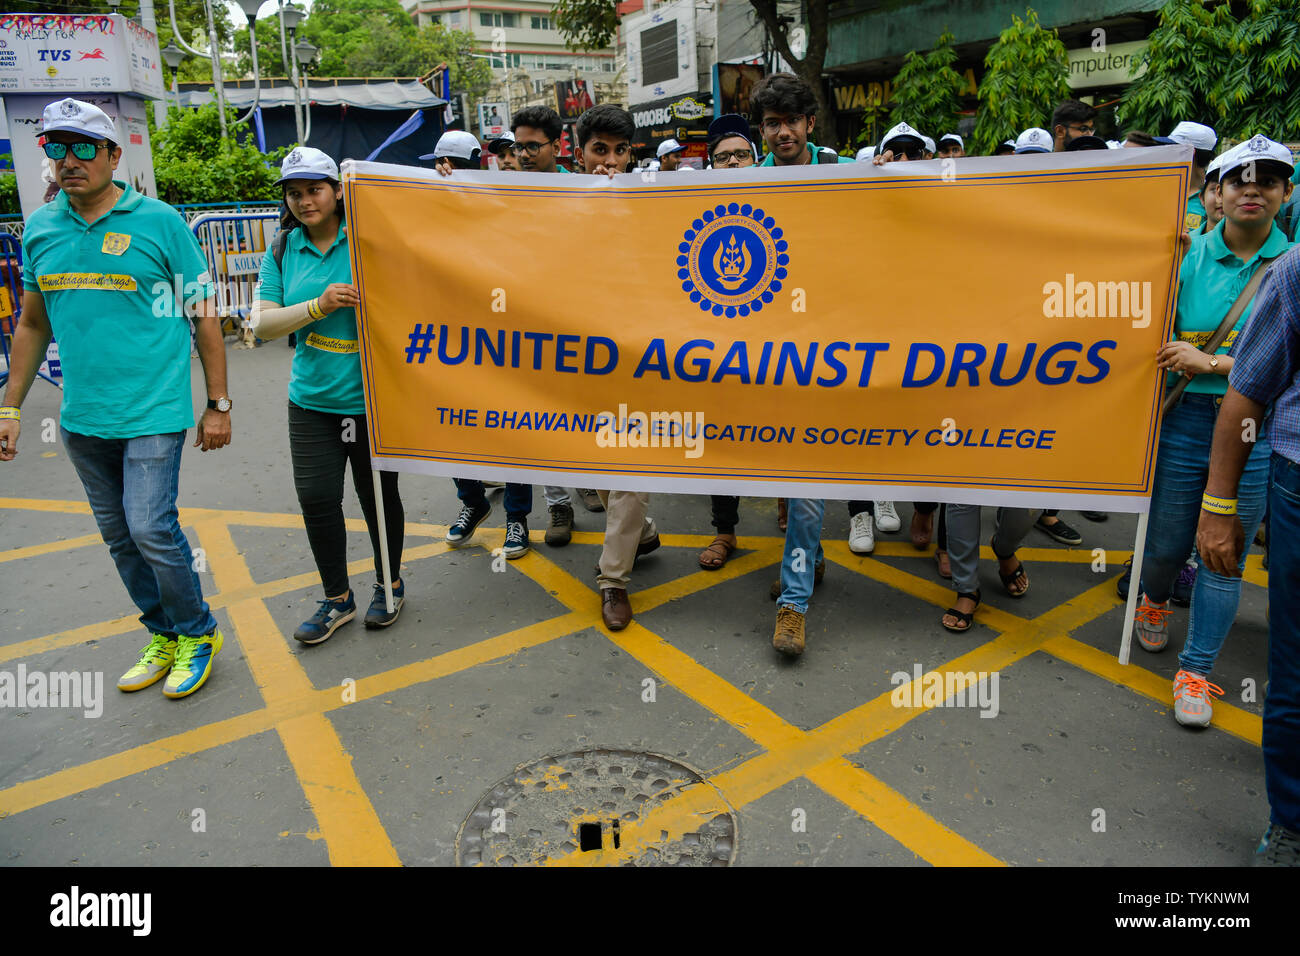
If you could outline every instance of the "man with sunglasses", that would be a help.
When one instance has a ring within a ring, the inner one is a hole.
[[[61,194],[31,215],[24,232],[23,310],[14,338],[8,386],[0,410],[0,462],[15,459],[21,406],[53,334],[57,337],[65,380],[60,419],[62,441],[84,487],[98,527],[151,640],[116,684],[121,691],[138,691],[166,677],[164,696],[185,697],[205,684],[224,639],[203,597],[188,541],[180,529],[176,504],[181,456],[187,429],[195,424],[191,390],[190,317],[207,385],[207,408],[198,424],[195,446],[205,451],[229,444],[231,431],[224,348],[211,277],[198,243],[175,210],[112,178],[122,155],[113,121],[94,105],[69,98],[47,105],[43,118],[44,151],[54,163]]]

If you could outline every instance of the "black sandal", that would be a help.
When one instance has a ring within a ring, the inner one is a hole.
[[[1016,567],[1010,574],[1004,574],[999,567],[998,574],[1008,595],[1013,598],[1020,599],[1028,592],[1029,580],[1022,562],[1018,562]],[[1024,589],[1017,593],[1010,590],[1010,583],[1023,576],[1025,585]],[[1000,562],[1003,558],[999,557],[994,549],[994,558]],[[991,540],[989,549],[993,550]],[[1007,557],[1014,557],[1014,551],[1013,555]]]
[[[962,626],[950,626],[941,619],[941,625],[947,630],[954,633],[963,633],[971,629],[974,614],[981,602],[981,592],[977,589],[975,593],[958,592],[957,596],[959,600],[963,598],[975,601],[975,608],[970,612],[961,612],[955,608],[950,608],[945,611],[945,617],[950,615],[958,619]]]

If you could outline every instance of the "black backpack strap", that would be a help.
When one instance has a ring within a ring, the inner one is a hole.
[[[282,228],[277,233],[275,239],[273,240],[272,253],[274,260],[279,268],[283,271],[283,260],[287,246],[288,240],[291,230]]]

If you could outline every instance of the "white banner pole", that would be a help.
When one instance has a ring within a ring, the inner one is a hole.
[[[1127,665],[1129,661],[1131,640],[1134,626],[1134,618],[1140,585],[1149,513],[1143,511],[1138,518],[1129,589],[1126,607],[1126,614],[1120,651],[1118,661],[1121,665]]]
[[[376,506],[376,519],[378,523],[378,533],[380,544],[382,571],[387,613],[391,614],[394,610],[392,587],[392,577],[389,557],[383,497],[379,470],[371,468]]]

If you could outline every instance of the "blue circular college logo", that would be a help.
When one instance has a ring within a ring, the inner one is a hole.
[[[705,211],[685,232],[676,261],[683,289],[702,311],[732,318],[760,311],[765,304],[770,304],[787,276],[788,244],[772,218],[749,204],[730,203]]]

